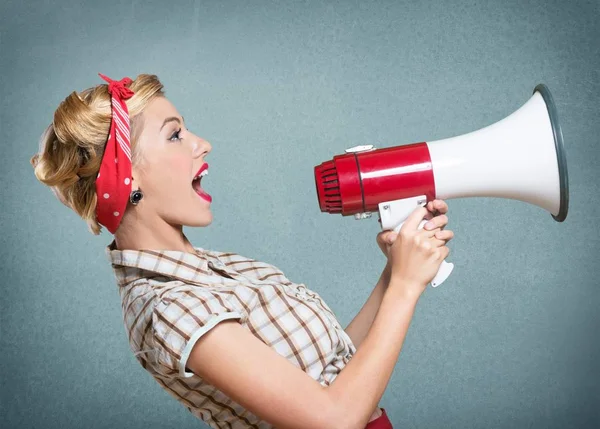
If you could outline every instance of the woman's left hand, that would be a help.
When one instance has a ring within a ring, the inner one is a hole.
[[[397,234],[392,230],[386,230],[380,232],[377,236],[377,243],[387,259],[390,247],[394,242],[397,236]],[[428,211],[424,219],[428,220],[438,215],[448,213],[448,204],[443,200],[436,199],[429,202],[425,205]],[[435,234],[438,239],[448,239],[452,237],[446,238],[442,231]]]

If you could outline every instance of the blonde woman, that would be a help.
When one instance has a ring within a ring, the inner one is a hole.
[[[104,225],[115,237],[105,251],[113,267],[121,299],[127,337],[136,359],[157,382],[192,413],[213,428],[392,428],[386,413],[378,404],[392,373],[419,297],[449,252],[446,244],[454,235],[447,229],[447,204],[439,199],[415,210],[398,233],[379,233],[376,239],[388,262],[368,301],[344,330],[320,295],[300,283],[294,283],[273,265],[233,253],[194,247],[181,231],[183,226],[207,227],[212,223],[211,198],[201,187],[212,145],[188,130],[182,116],[164,95],[162,83],[152,74],[114,81],[101,75],[108,82],[68,96],[56,109],[52,123],[42,136],[39,152],[31,160],[37,178],[52,189],[58,198],[86,221],[92,233],[98,235]],[[423,230],[417,228],[423,217],[430,220]]]

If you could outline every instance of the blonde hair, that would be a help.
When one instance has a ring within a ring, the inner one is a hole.
[[[111,121],[111,104],[107,84],[100,84],[77,93],[73,91],[55,110],[53,121],[41,136],[39,152],[30,159],[36,178],[45,185],[49,186],[60,201],[72,209],[87,222],[90,232],[96,235],[100,233],[101,227],[96,218],[96,198],[95,181],[99,171]],[[163,86],[156,75],[141,74],[128,86],[135,94],[126,101],[130,117],[131,132],[132,162],[134,166],[140,164],[143,155],[136,142],[143,126],[143,110],[152,99],[164,95]]]

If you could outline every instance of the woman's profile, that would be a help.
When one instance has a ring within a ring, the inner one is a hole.
[[[141,74],[135,79],[112,80],[101,75],[106,82],[69,95],[55,110],[53,120],[42,136],[38,153],[31,158],[37,179],[51,188],[59,200],[86,221],[92,234],[99,235],[103,226],[115,237],[106,249],[108,261],[112,264],[121,301],[127,338],[138,363],[169,393],[197,417],[213,428],[392,428],[386,412],[378,406],[399,355],[419,298],[449,252],[447,245],[454,232],[444,229],[448,221],[446,203],[438,199],[414,210],[398,234],[387,231],[378,234],[377,241],[388,263],[366,303],[345,330],[320,295],[302,284],[290,281],[278,267],[239,254],[194,247],[183,233],[183,226],[207,227],[212,223],[211,198],[201,187],[212,145],[188,130],[182,116],[164,94],[162,84],[155,75]],[[422,230],[417,228],[423,217],[431,220]]]

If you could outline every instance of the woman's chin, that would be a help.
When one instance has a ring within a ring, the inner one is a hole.
[[[195,219],[190,219],[190,221],[185,224],[191,227],[205,227],[211,224],[213,220],[213,216],[211,212],[208,210],[200,216],[193,218]]]

